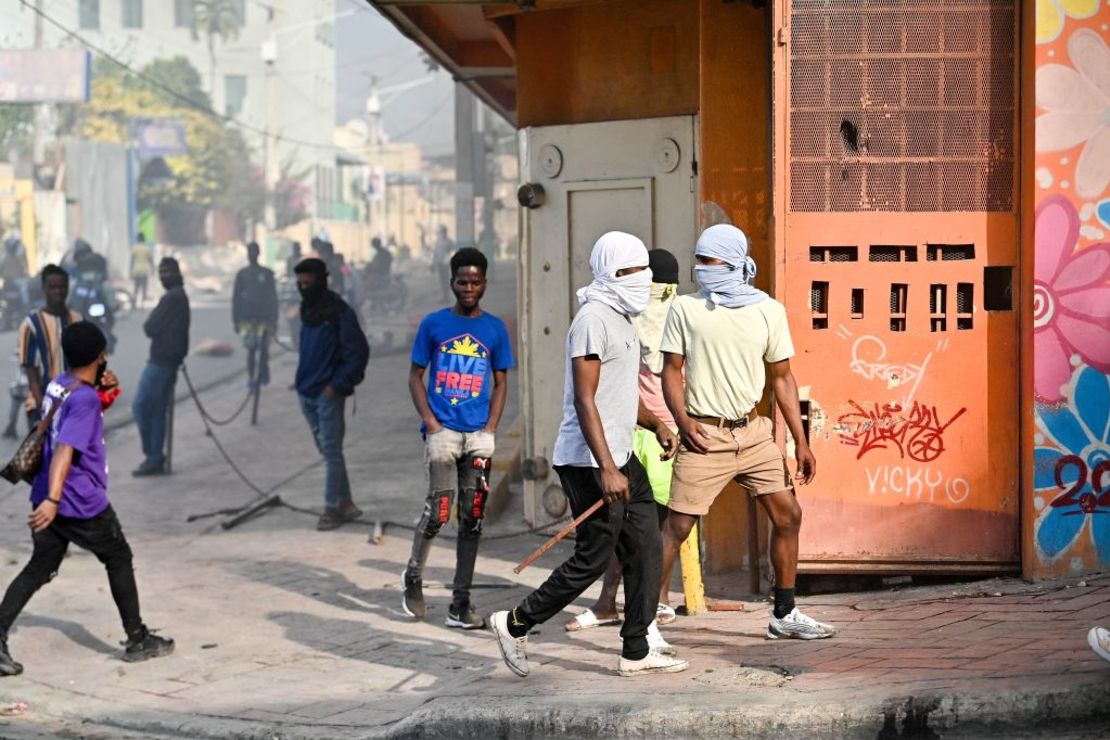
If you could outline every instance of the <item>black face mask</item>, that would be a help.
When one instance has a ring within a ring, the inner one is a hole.
[[[107,361],[99,364],[97,368],[94,385],[97,387],[101,386],[104,376],[107,370]]]
[[[298,285],[298,290],[304,303],[311,305],[319,301],[324,295],[327,289],[325,284],[321,281],[317,281],[308,286],[304,286]]]

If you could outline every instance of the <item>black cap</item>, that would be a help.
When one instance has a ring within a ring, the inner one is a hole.
[[[75,369],[85,367],[93,363],[107,347],[107,341],[102,331],[93,323],[86,321],[80,321],[69,325],[62,331],[61,342],[66,362],[70,368]]]
[[[323,277],[327,276],[328,272],[326,264],[323,260],[316,258],[306,258],[297,264],[294,269],[295,274],[314,274]]]
[[[652,272],[653,282],[664,284],[679,284],[679,266],[677,260],[672,253],[664,249],[651,249],[649,253],[649,267]]]

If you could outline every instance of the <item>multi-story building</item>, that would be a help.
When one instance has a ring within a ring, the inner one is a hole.
[[[198,70],[216,111],[244,124],[243,130],[262,163],[267,160],[272,183],[285,167],[318,193],[334,189],[336,153],[331,140],[335,116],[335,55],[334,24],[344,13],[337,14],[333,0],[40,0],[41,10],[53,22],[41,21],[33,10],[17,4],[3,15],[5,28],[0,33],[0,44],[9,49],[34,47],[37,33],[41,33],[41,47],[54,48],[81,44],[68,30],[137,70],[155,59],[183,56]],[[226,3],[240,19],[237,31],[225,37],[207,35],[195,22],[199,5],[221,5]],[[270,147],[266,146],[263,132],[269,132]]]

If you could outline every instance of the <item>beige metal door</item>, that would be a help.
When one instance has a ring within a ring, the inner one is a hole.
[[[529,128],[521,132],[522,180],[544,188],[544,204],[523,213],[521,260],[521,364],[524,412],[525,518],[536,527],[561,516],[565,504],[549,462],[561,417],[565,362],[565,336],[577,307],[575,291],[590,282],[589,256],[595,241],[605,231],[620,230],[637,235],[650,248],[668,248],[679,260],[685,281],[683,292],[693,289],[689,279],[696,225],[696,118],[691,116]]]

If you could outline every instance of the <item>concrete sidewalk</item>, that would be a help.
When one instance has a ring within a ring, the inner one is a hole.
[[[1030,736],[1048,726],[1053,736],[1098,737],[1110,719],[1110,666],[1091,653],[1083,638],[1092,623],[1110,623],[1110,577],[1032,586],[1013,580],[802,599],[803,609],[842,630],[835,639],[811,643],[766,641],[766,604],[749,602],[747,611],[682,618],[663,632],[692,666],[684,674],[626,679],[614,675],[620,636],[610,627],[568,636],[561,617],[538,629],[529,648],[533,675],[521,681],[504,667],[489,633],[462,633],[442,626],[450,591],[429,585],[429,619],[415,623],[400,612],[400,576],[423,495],[421,448],[405,390],[407,357],[375,358],[349,423],[348,451],[355,496],[370,517],[393,521],[381,546],[368,544],[369,526],[352,524],[332,533],[316,533],[312,516],[283,507],[230,531],[220,530],[217,517],[188,523],[188,515],[239,505],[253,496],[217,455],[191,405],[178,406],[175,476],[135,480],[126,474],[139,460],[134,429],[118,430],[109,440],[114,502],[135,551],[145,620],[178,641],[175,655],[133,666],[119,660],[122,635],[101,565],[85,552],[72,551],[58,578],[34,598],[10,637],[13,654],[27,666],[23,676],[0,680],[0,699],[29,705],[16,716],[0,716],[1,737],[206,737],[279,738],[596,736],[919,737]],[[299,473],[279,494],[288,503],[309,509],[321,505],[322,471],[288,386],[293,358],[281,357],[255,429],[242,420],[215,432],[246,475],[264,489]],[[483,612],[508,607],[541,582],[571,547],[565,544],[518,577],[511,566],[540,543],[512,512],[491,527],[478,564],[476,600]],[[30,553],[22,486],[8,494],[0,521],[5,585]],[[453,528],[449,526],[433,551],[426,579],[440,583],[451,581],[454,559]],[[245,391],[236,383],[205,393],[205,403],[217,417],[233,411]]]

